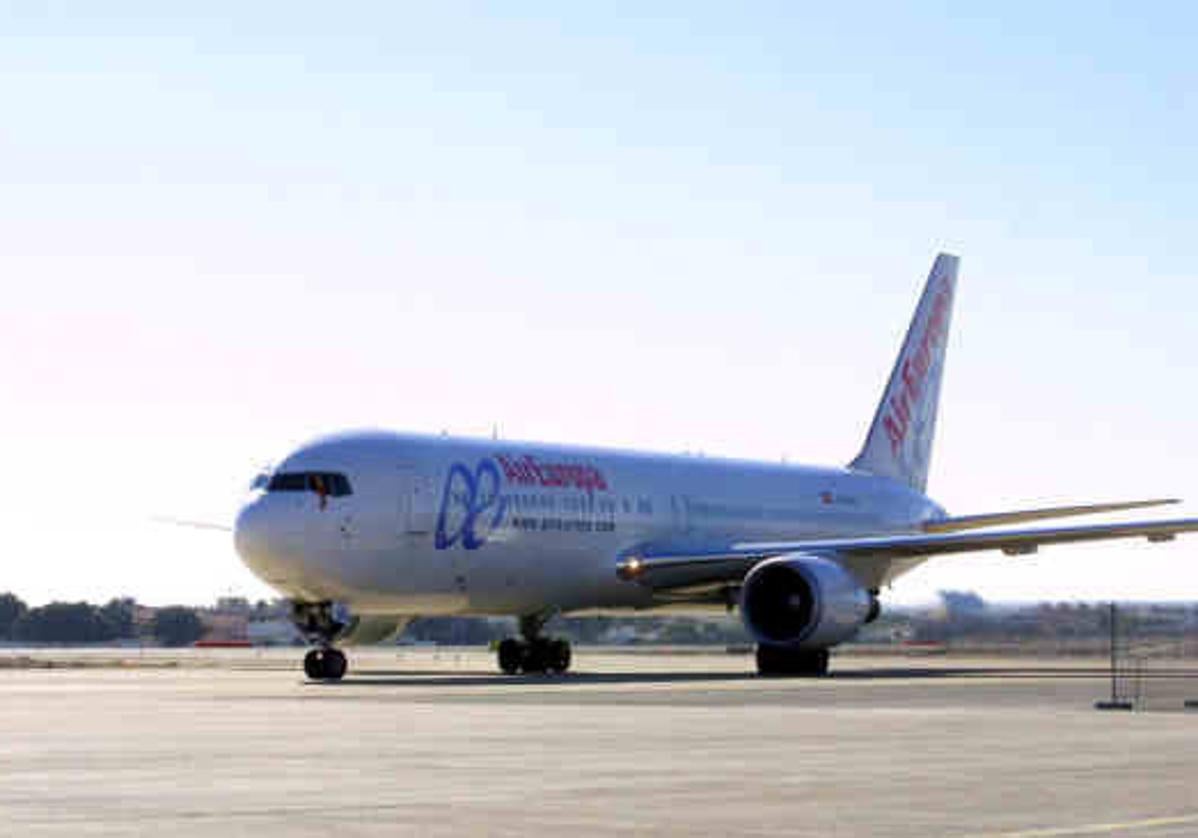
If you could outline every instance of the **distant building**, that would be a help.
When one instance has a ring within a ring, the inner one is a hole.
[[[213,610],[198,612],[205,628],[204,640],[213,641],[243,641],[247,639],[247,628],[248,620],[244,614]]]
[[[275,618],[269,619],[257,619],[248,621],[246,625],[246,637],[254,646],[274,646],[303,644],[303,638],[290,619]]]

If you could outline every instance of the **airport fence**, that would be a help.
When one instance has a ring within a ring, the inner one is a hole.
[[[1143,607],[1112,605],[1110,609],[1110,694],[1107,699],[1130,709],[1146,711],[1183,711],[1198,712],[1198,632],[1174,630],[1164,634]]]

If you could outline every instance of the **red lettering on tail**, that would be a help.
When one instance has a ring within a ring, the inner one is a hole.
[[[908,435],[914,412],[918,410],[919,401],[924,392],[937,350],[946,338],[948,314],[951,301],[952,288],[949,280],[943,280],[933,300],[932,309],[923,331],[900,364],[899,385],[888,401],[888,409],[882,420],[882,425],[890,443],[893,455],[898,458]]]

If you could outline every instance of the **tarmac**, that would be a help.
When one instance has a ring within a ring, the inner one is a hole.
[[[300,649],[176,653],[156,651],[0,652],[0,835],[340,836],[421,834],[556,835],[672,834],[928,836],[1198,835],[1198,712],[1184,710],[1185,698],[1198,698],[1198,665],[1146,673],[1140,686],[1142,712],[1099,712],[1093,704],[1110,693],[1100,661],[840,656],[829,679],[765,679],[753,676],[750,656],[721,654],[649,654],[576,649],[575,673],[558,677],[499,677],[484,650],[382,649],[351,653],[351,675],[337,685],[307,682],[299,671]]]

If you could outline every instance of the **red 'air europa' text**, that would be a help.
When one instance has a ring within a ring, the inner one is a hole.
[[[517,458],[499,455],[496,458],[500,465],[508,482],[517,485],[534,485],[555,488],[573,488],[585,491],[607,491],[608,485],[602,473],[591,465],[542,462],[528,454]]]
[[[953,284],[946,279],[941,284],[933,300],[931,312],[924,327],[923,333],[915,342],[913,348],[901,363],[899,385],[890,396],[882,424],[891,446],[893,455],[897,458],[908,435],[913,417],[912,413],[917,406],[927,384],[928,375],[940,344],[946,339]]]

